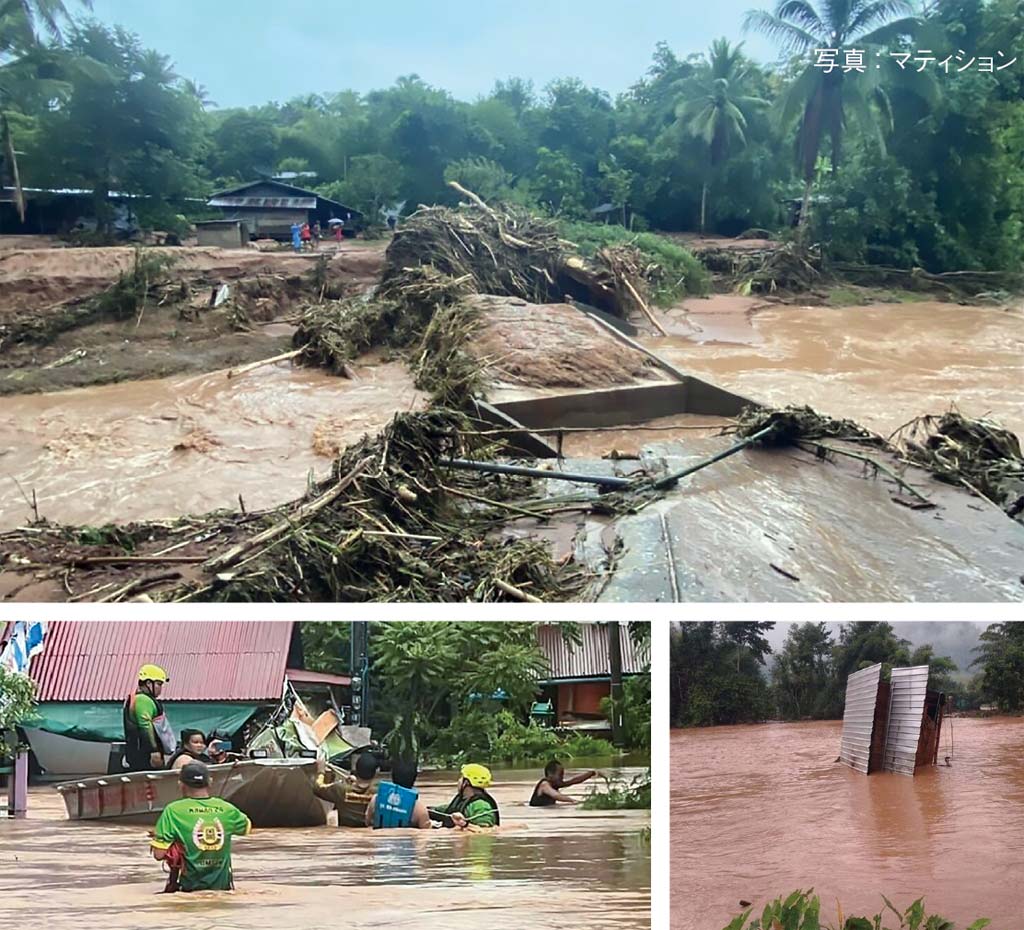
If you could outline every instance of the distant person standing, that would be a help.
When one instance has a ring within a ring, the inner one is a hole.
[[[179,779],[184,797],[165,806],[157,822],[151,843],[153,859],[166,862],[170,870],[166,891],[230,890],[234,889],[231,854],[231,837],[248,835],[253,830],[249,818],[230,802],[210,795],[210,771],[202,762],[191,762],[180,768]]]
[[[318,221],[313,224],[311,231],[312,243],[312,247],[314,251],[318,250],[321,238],[321,227],[319,221]]]
[[[302,247],[304,249],[311,243],[312,233],[308,221],[302,224],[300,232]]]
[[[334,233],[337,245],[340,249],[344,235],[344,220],[340,220],[334,224]]]
[[[301,227],[297,222],[292,224],[291,229],[292,245],[295,252],[300,252],[302,247],[301,238]]]
[[[397,223],[397,215],[392,213],[387,215],[387,224],[392,235],[394,235],[396,231]]]
[[[165,744],[167,723],[162,704],[158,701],[163,687],[169,680],[166,672],[157,665],[147,664],[139,668],[136,691],[128,697],[123,706],[123,721],[125,737],[125,755],[130,771],[152,771],[165,768],[165,754],[170,755],[174,750],[175,738],[170,734],[170,749]]]

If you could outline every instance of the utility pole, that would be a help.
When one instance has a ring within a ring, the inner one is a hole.
[[[620,624],[617,620],[607,624],[610,675],[611,723],[613,745],[621,748],[624,744],[622,703],[623,704],[621,643],[620,636]]]
[[[350,650],[351,698],[353,714],[352,724],[356,726],[369,726],[369,702],[368,623],[364,621],[354,621],[351,623]]]

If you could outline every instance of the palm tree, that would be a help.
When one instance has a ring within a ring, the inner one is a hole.
[[[831,171],[835,174],[841,159],[843,137],[849,117],[885,147],[879,115],[891,126],[891,111],[881,79],[882,71],[874,66],[874,53],[882,46],[898,38],[912,35],[922,23],[911,0],[822,0],[816,4],[805,0],[779,0],[773,13],[757,10],[748,12],[743,25],[779,42],[782,53],[809,58],[807,66],[787,89],[782,102],[782,122],[788,125],[802,110],[796,143],[797,159],[806,185],[799,225],[804,225],[820,152],[826,135],[830,138]],[[831,70],[818,66],[811,57],[816,49],[863,50],[866,70],[844,73],[841,67]]]
[[[0,150],[14,189],[14,202],[22,224],[25,219],[25,202],[7,110],[27,85],[35,94],[43,90],[43,85],[56,82],[38,80],[38,70],[52,55],[39,39],[40,30],[44,31],[51,41],[58,42],[61,38],[61,23],[69,18],[63,0],[0,0]],[[91,0],[80,0],[84,6],[91,9]]]
[[[748,70],[742,51],[742,43],[732,47],[727,39],[721,38],[711,44],[707,71],[697,78],[695,85],[696,95],[677,106],[677,116],[688,133],[704,141],[707,148],[708,160],[702,188],[700,212],[700,232],[705,230],[707,199],[712,175],[728,158],[731,152],[746,146],[746,133],[749,113],[768,104],[764,99],[742,93]]]

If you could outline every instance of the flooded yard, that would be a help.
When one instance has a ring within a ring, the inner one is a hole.
[[[0,889],[5,915],[27,930],[74,930],[93,925],[118,930],[142,927],[186,926],[224,930],[258,927],[291,930],[333,926],[422,927],[429,921],[456,930],[584,927],[613,930],[650,927],[650,846],[641,833],[650,821],[648,811],[584,811],[568,806],[559,809],[529,808],[526,803],[539,772],[532,770],[495,770],[494,795],[502,810],[502,826],[489,834],[463,834],[450,830],[338,830],[335,826],[295,830],[260,830],[234,844],[235,892],[163,895],[160,865],[149,858],[145,828],[64,819],[63,803],[51,787],[33,788],[27,821],[0,821]],[[433,773],[419,780],[421,795],[431,804],[448,802],[454,790],[454,773]],[[640,769],[626,768],[608,771],[616,782],[627,783]],[[588,794],[587,785],[569,789],[578,798]]]
[[[939,765],[910,776],[887,774],[865,776],[837,763],[842,721],[712,727],[672,731],[671,873],[672,930],[717,930],[743,910],[739,901],[751,901],[757,913],[767,900],[812,887],[821,898],[824,917],[834,920],[838,898],[846,915],[874,914],[883,908],[882,893],[902,909],[923,895],[929,913],[939,913],[961,927],[980,917],[992,918],[991,930],[1020,930],[1024,897],[1024,718],[947,719],[939,751]]]

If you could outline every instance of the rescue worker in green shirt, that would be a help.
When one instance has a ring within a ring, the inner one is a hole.
[[[125,754],[129,770],[134,771],[158,770],[165,767],[165,748],[158,729],[166,726],[163,707],[159,700],[163,687],[169,680],[166,672],[158,666],[147,663],[139,669],[137,690],[124,702],[123,715],[126,749]]]
[[[486,789],[492,785],[491,771],[483,765],[471,763],[462,766],[458,792],[451,802],[442,807],[433,807],[429,809],[431,820],[438,822],[443,826],[464,829],[470,826],[479,827],[494,827],[500,825],[500,816],[497,803]]]
[[[252,829],[250,819],[231,803],[210,795],[210,774],[206,764],[191,761],[180,770],[179,779],[184,797],[168,804],[163,810],[157,822],[151,844],[153,859],[166,862],[172,872],[165,891],[230,890],[234,889],[231,854],[232,837],[249,835]]]

